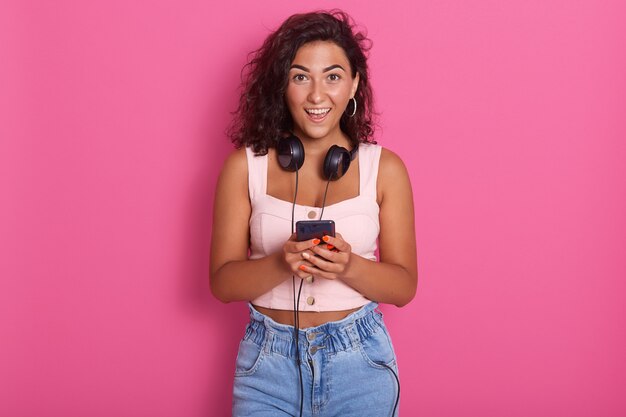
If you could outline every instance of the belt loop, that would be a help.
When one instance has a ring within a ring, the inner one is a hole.
[[[356,329],[356,323],[351,323],[347,328],[347,332],[349,336],[352,346],[352,347],[356,349],[360,344],[360,339],[358,335],[358,331]]]
[[[274,336],[274,335],[270,328],[266,325],[265,328],[265,336],[263,344],[263,350],[266,355],[269,355],[271,352],[271,348]]]

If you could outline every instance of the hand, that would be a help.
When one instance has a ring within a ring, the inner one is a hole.
[[[324,236],[323,240],[324,244],[319,245],[315,245],[308,250],[302,251],[300,256],[308,262],[303,264],[299,268],[307,274],[328,279],[337,279],[342,277],[350,266],[351,256],[351,247],[342,237],[338,232],[335,237]]]
[[[296,236],[294,233],[283,246],[283,261],[287,264],[289,269],[292,274],[304,279],[308,278],[312,276],[311,272],[307,272],[307,268],[311,268],[314,266],[302,255],[308,252],[312,254],[307,256],[313,257],[312,252],[313,248],[317,247],[321,243],[319,239],[313,239],[300,242],[296,240]]]

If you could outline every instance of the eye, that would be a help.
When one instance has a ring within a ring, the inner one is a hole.
[[[341,77],[339,74],[333,73],[334,74],[330,74],[328,77],[330,81],[338,81],[342,78]]]
[[[297,74],[293,76],[292,79],[297,82],[301,82],[306,81],[307,78],[306,75],[302,74]]]

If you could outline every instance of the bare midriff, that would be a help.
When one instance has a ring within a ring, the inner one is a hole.
[[[359,309],[360,307],[348,310],[317,312],[309,312],[299,311],[299,328],[306,328],[319,326],[328,322],[341,320]],[[279,323],[294,326],[294,312],[290,310],[279,310],[256,306],[254,306],[256,310],[269,317]]]

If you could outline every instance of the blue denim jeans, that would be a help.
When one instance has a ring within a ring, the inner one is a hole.
[[[398,373],[394,350],[380,311],[376,309],[377,303],[371,302],[342,320],[300,330],[298,340],[303,386],[303,416],[312,417],[340,416],[377,417],[391,417],[399,387],[394,374]],[[240,343],[236,364],[233,397],[233,416],[283,417],[300,415],[300,380],[297,368],[294,327],[278,323],[249,306],[251,320]]]

